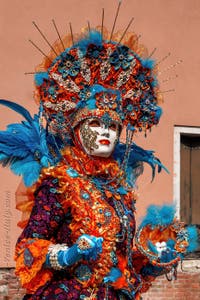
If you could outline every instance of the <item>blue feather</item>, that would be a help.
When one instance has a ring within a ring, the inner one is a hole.
[[[158,121],[159,121],[160,118],[163,112],[161,107],[157,106],[155,108],[155,116]]]
[[[152,182],[155,176],[156,166],[158,167],[158,173],[159,171],[160,173],[163,168],[168,174],[169,172],[165,166],[161,163],[159,159],[154,156],[154,151],[149,150],[145,150],[134,143],[132,143],[128,160],[126,168],[127,182],[130,186],[134,186],[136,180],[138,176],[142,173],[143,169],[142,164],[143,162],[147,163],[151,166],[152,170]],[[115,148],[113,155],[113,156],[119,163],[123,162],[126,151],[126,144],[120,143],[118,143]]]
[[[166,241],[167,247],[173,250],[174,250],[175,242],[173,239],[170,239]]]
[[[27,160],[23,160],[23,163],[19,160],[12,164],[11,168],[11,172],[12,170],[14,174],[23,176],[24,183],[26,186],[30,186],[34,184],[38,179],[40,174],[41,168],[40,164],[38,162],[31,160],[25,159]]]
[[[18,104],[17,103],[2,99],[0,99],[0,104],[1,104],[10,108],[23,116],[27,121],[31,122],[32,120],[32,118],[30,114],[25,108]]]
[[[75,47],[79,47],[82,52],[85,53],[87,49],[88,45],[93,44],[95,44],[97,46],[101,46],[102,44],[102,40],[103,40],[102,36],[100,32],[95,30],[91,30],[85,37],[77,42],[74,46]]]
[[[140,58],[142,65],[144,68],[153,69],[155,65],[155,61],[152,59],[147,58],[149,59],[142,59]]]
[[[45,79],[49,79],[49,76],[47,72],[38,72],[35,74],[35,78],[34,76],[36,86],[41,86],[43,84],[44,80]]]
[[[169,226],[173,222],[175,215],[175,207],[172,205],[165,205],[161,206],[151,205],[147,208],[147,213],[142,222],[140,225],[140,229],[141,228],[148,225],[149,226],[152,228],[153,228],[159,225],[165,227]]]
[[[45,129],[39,125],[39,116],[35,115],[33,119],[28,111],[24,108],[18,104],[3,100],[0,103],[5,105],[19,113],[27,120],[20,123],[12,124],[8,125],[6,131],[0,131],[0,163],[4,166],[10,166],[10,168],[14,173],[18,175],[22,175],[25,185],[29,186],[36,182],[40,174],[42,168],[47,166],[53,165],[57,162],[57,158],[54,159],[50,153],[47,141],[47,134]]]

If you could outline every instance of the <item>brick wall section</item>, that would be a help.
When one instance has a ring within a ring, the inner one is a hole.
[[[143,300],[196,300],[200,300],[200,274],[198,273],[184,273],[179,271],[177,280],[171,281],[167,281],[166,277],[164,276],[158,278],[153,284],[149,291],[145,294],[143,294]]]
[[[165,276],[158,278],[153,284],[151,288],[147,294],[143,294],[143,300],[200,300],[200,272],[191,273],[179,271],[177,280],[171,282],[167,281]],[[0,269],[0,300],[22,300],[24,292],[20,287],[18,279],[14,276],[14,269]]]
[[[24,294],[24,290],[20,288],[19,280],[18,279],[15,275],[14,273],[14,269],[13,268],[11,269],[0,269],[0,300],[20,300],[22,299]]]

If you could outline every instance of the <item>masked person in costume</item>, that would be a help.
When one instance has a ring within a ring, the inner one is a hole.
[[[32,118],[26,109],[12,102],[1,100],[1,104],[11,107],[27,119],[20,124],[10,124],[6,131],[0,133],[0,158],[3,165],[9,165],[16,174],[22,175],[26,186],[28,200],[21,203],[19,208],[26,214],[26,220],[20,223],[23,230],[16,244],[16,274],[20,277],[22,285],[27,291],[24,299],[64,300],[69,299],[140,299],[142,293],[146,292],[156,277],[174,270],[182,256],[196,247],[196,230],[192,227],[185,228],[183,224],[176,220],[174,208],[169,206],[159,207],[151,206],[146,215],[135,236],[135,204],[137,197],[135,190],[135,182],[142,169],[142,162],[147,162],[152,166],[154,175],[156,166],[160,172],[163,167],[159,160],[155,158],[152,151],[145,151],[133,142],[134,132],[146,132],[154,125],[158,124],[162,109],[158,105],[160,94],[156,77],[155,62],[142,56],[145,52],[143,47],[138,45],[138,37],[134,34],[127,34],[123,44],[119,42],[119,34],[113,35],[111,41],[105,29],[103,35],[97,30],[86,32],[72,44],[69,36],[54,45],[54,49],[35,73],[36,97],[40,106],[39,113]],[[125,143],[120,142],[120,134],[124,128]]]

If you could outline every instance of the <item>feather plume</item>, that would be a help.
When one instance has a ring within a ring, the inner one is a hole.
[[[10,108],[23,116],[27,121],[31,122],[32,118],[30,114],[25,108],[18,104],[17,103],[2,99],[0,99],[0,104],[8,107],[9,108]]]
[[[147,208],[147,213],[142,222],[140,226],[140,228],[141,228],[148,225],[149,226],[152,228],[154,228],[157,226],[162,226],[166,227],[170,225],[173,221],[175,216],[175,209],[174,205],[165,205],[161,206],[151,205]]]
[[[158,172],[159,174],[163,168],[168,174],[169,172],[166,167],[162,164],[160,160],[154,156],[154,151],[150,150],[145,150],[134,143],[132,143],[128,160],[126,168],[127,182],[130,186],[134,186],[136,181],[137,177],[141,175],[143,171],[143,162],[144,162],[150,165],[152,169],[152,182],[155,176],[156,168],[157,166]],[[113,155],[116,160],[120,163],[122,163],[123,162],[126,150],[126,144],[120,143],[118,143],[115,148]]]
[[[86,52],[87,48],[89,44],[93,44],[97,46],[101,46],[102,44],[102,37],[101,33],[95,30],[92,30],[85,36],[86,37],[78,41],[75,45],[75,47],[79,47],[83,53]]]
[[[42,85],[45,79],[49,79],[49,76],[47,72],[38,72],[35,74],[35,78],[34,76],[36,86],[38,86]]]
[[[29,112],[25,108],[20,105],[16,103],[5,100],[0,100],[0,104],[2,104],[12,109],[22,115],[26,120],[20,123],[12,124],[8,125],[6,131],[0,131],[0,164],[5,167],[9,166],[14,173],[23,177],[24,182],[26,186],[30,186],[36,182],[38,178],[43,167],[47,167],[54,164],[55,160],[50,153],[49,148],[47,143],[46,130],[40,126],[39,121],[39,115],[34,115],[33,119]]]
[[[197,250],[200,246],[198,232],[196,226],[194,226],[190,225],[192,226],[187,226],[186,229],[187,230],[189,246],[187,248],[187,253],[193,252],[193,251]]]

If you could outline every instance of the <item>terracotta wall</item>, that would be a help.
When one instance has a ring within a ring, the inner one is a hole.
[[[124,0],[115,29],[124,29],[133,15],[135,19],[131,29],[142,35],[140,39],[148,48],[150,53],[155,46],[157,49],[154,57],[160,60],[170,51],[172,55],[160,65],[160,70],[164,72],[160,77],[161,81],[169,77],[174,77],[177,73],[179,77],[161,85],[163,91],[175,88],[175,92],[165,94],[165,102],[163,106],[164,113],[159,126],[149,133],[148,138],[136,135],[136,143],[142,144],[146,148],[153,149],[170,171],[170,175],[163,173],[156,178],[153,184],[150,183],[149,168],[147,167],[145,173],[139,182],[138,219],[144,213],[146,206],[153,203],[173,202],[173,125],[182,125],[199,126],[199,103],[198,90],[200,74],[200,44],[198,38],[198,32],[200,20],[200,0]],[[61,34],[69,30],[68,22],[72,22],[74,32],[78,31],[90,20],[91,27],[101,23],[101,9],[105,7],[105,25],[111,30],[118,1],[112,0],[83,0],[37,0],[33,1],[21,0],[0,0],[0,38],[1,42],[0,51],[0,98],[13,100],[25,106],[33,113],[37,110],[33,100],[33,75],[24,75],[24,72],[34,71],[34,67],[42,60],[42,55],[32,47],[28,41],[29,37],[38,44],[47,53],[49,49],[31,23],[33,19],[46,34],[50,42],[54,41],[57,37],[51,21],[54,17]],[[1,245],[0,258],[0,267],[14,266],[12,258],[15,241],[20,232],[16,227],[16,223],[20,216],[15,209],[14,195],[20,179],[11,174],[9,170],[1,169],[0,194],[0,241]],[[4,129],[7,123],[19,121],[18,115],[6,108],[0,106],[0,128]],[[180,59],[184,60],[182,64],[169,71],[164,71],[167,67],[176,63]]]

